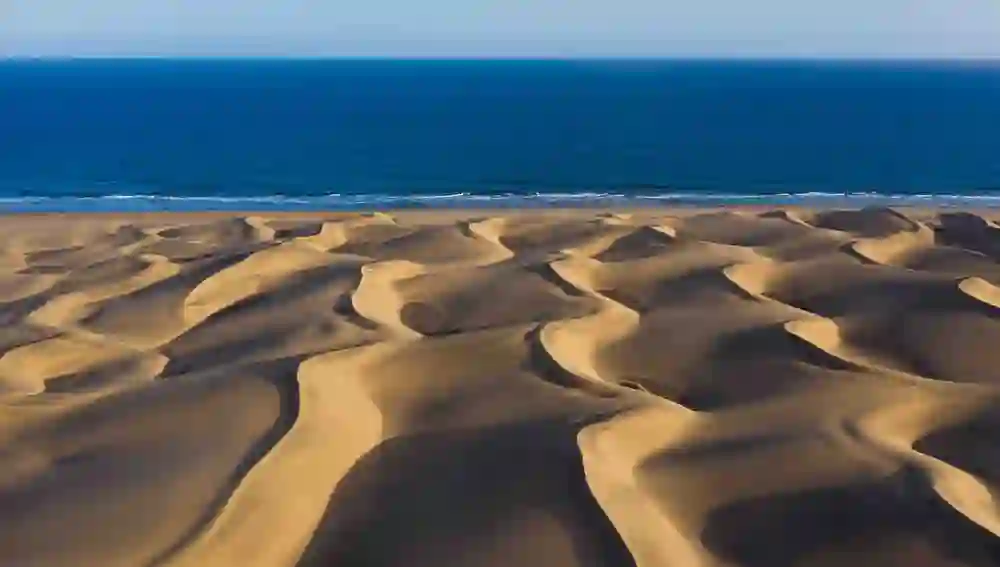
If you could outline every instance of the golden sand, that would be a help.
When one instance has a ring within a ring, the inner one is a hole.
[[[717,210],[456,212],[269,216],[171,215],[7,216],[0,223],[0,567],[319,567],[424,566],[613,567],[987,566],[1000,564],[1000,353],[1000,229],[991,214],[887,209],[843,211]]]

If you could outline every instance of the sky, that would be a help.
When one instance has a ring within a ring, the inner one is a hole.
[[[1000,58],[1000,0],[642,0],[0,0],[0,56],[411,56],[528,57],[537,56],[828,57],[931,58],[976,57]]]

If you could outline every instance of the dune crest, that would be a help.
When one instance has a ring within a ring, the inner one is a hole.
[[[363,214],[11,216],[0,222],[0,560],[3,567],[325,567],[329,565],[592,567],[821,567],[846,564],[986,567],[1000,564],[1000,348],[1000,231],[994,213],[878,209],[857,210],[424,211]]]

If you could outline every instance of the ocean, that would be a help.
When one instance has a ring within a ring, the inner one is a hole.
[[[503,207],[680,204],[752,204],[1000,206],[1000,63],[954,62],[577,60],[139,60],[13,60],[0,62],[0,211],[79,211],[389,209],[419,207]]]

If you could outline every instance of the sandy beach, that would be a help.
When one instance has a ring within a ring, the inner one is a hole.
[[[749,209],[457,211],[350,214],[9,215],[0,222],[0,567],[502,567],[819,567],[852,566],[986,567],[1000,560],[1000,291],[1000,212],[902,209],[829,210]]]

